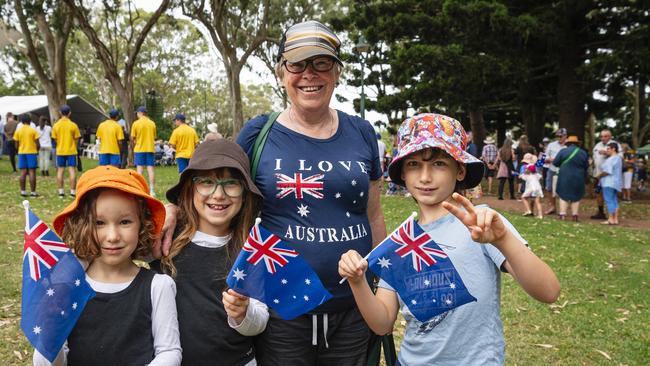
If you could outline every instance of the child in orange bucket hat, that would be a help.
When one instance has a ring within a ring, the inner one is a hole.
[[[142,176],[135,171],[120,169],[110,166],[101,166],[85,172],[78,181],[75,200],[55,217],[53,225],[55,230],[72,249],[79,258],[87,262],[86,279],[96,293],[95,297],[88,302],[55,362],[78,364],[151,364],[160,362],[169,365],[181,365],[181,352],[175,300],[176,288],[172,278],[137,266],[132,260],[150,255],[154,239],[158,236],[164,223],[165,213],[163,204],[151,196],[148,185]],[[34,354],[34,365],[49,364],[39,353]]]

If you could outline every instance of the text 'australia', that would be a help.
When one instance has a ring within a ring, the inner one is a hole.
[[[285,238],[295,240],[306,242],[317,242],[321,243],[328,242],[346,242],[368,236],[368,232],[364,224],[356,224],[356,225],[338,228],[320,228],[308,227],[297,225],[289,225],[285,234]]]

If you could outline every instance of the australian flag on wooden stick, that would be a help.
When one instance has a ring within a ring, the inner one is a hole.
[[[333,296],[325,288],[317,275],[305,260],[301,258],[299,254],[281,239],[264,228],[257,221],[251,230],[249,236],[233,266],[227,278],[227,283],[229,287],[246,296],[262,301],[275,311],[285,320],[289,320],[307,312],[322,304]]]
[[[52,363],[77,321],[86,304],[95,294],[86,281],[83,267],[67,245],[42,221],[30,210],[30,209],[25,202],[26,222],[24,237],[22,304],[21,329],[35,349]]]
[[[462,305],[477,300],[468,291],[448,256],[424,230],[411,217],[388,237],[371,252],[368,257],[369,268],[378,276],[395,289],[412,314],[420,321],[424,322],[435,316]]]

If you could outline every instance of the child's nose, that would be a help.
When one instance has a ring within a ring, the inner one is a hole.
[[[213,193],[213,195],[212,196],[216,198],[224,198],[226,197],[225,193],[225,189],[222,185],[218,185]]]
[[[420,171],[420,180],[423,182],[428,182],[431,180],[432,176],[432,166],[429,164],[423,164],[422,168]]]
[[[118,241],[120,237],[119,232],[115,226],[111,225],[107,228],[107,234],[106,232],[107,239],[109,242],[113,242]]]

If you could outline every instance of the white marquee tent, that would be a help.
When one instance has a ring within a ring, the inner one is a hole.
[[[49,117],[48,103],[46,95],[37,95],[33,96],[8,96],[0,97],[0,116],[5,123],[6,114],[11,111],[15,115],[20,115],[26,113],[31,113],[33,122],[37,122],[39,116],[44,116]],[[71,108],[72,112],[71,119],[81,128],[89,127],[96,130],[97,125],[108,118],[106,114],[79,96],[75,95],[67,95],[67,103]],[[51,121],[52,123],[57,121]]]

